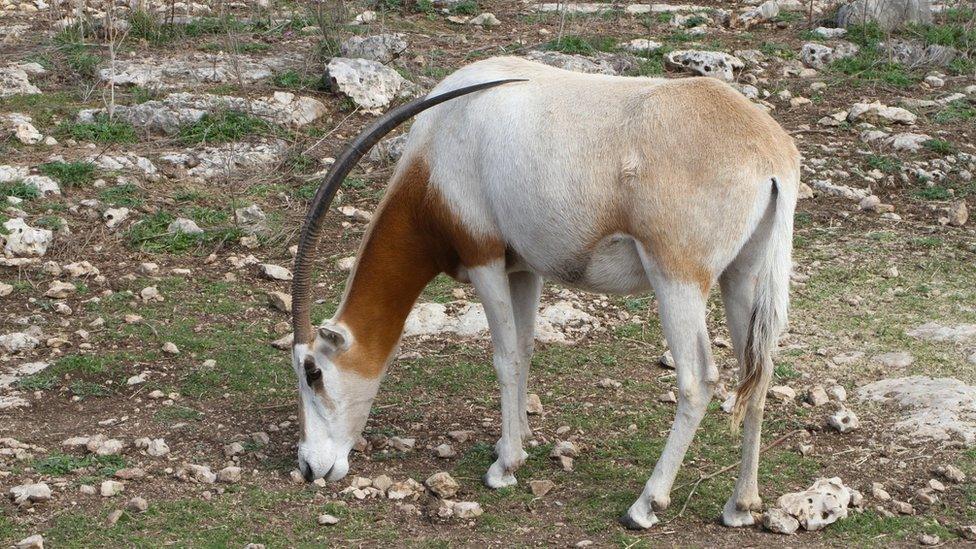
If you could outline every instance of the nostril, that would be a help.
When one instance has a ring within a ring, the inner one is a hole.
[[[306,370],[306,379],[308,384],[310,385],[322,378],[322,373],[320,369],[317,368],[313,370]]]
[[[305,481],[310,483],[314,481],[313,472],[311,467],[306,464],[300,463],[299,468]]]

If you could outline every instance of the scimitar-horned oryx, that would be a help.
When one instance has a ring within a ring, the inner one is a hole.
[[[719,379],[706,326],[706,297],[718,280],[732,338],[741,369],[733,426],[744,420],[741,464],[736,486],[721,515],[726,526],[750,525],[761,504],[757,484],[761,421],[777,338],[786,321],[793,218],[799,180],[799,155],[791,138],[771,117],[723,82],[709,78],[659,79],[580,74],[506,56],[472,63],[449,76],[426,97],[392,110],[359,135],[334,165],[313,200],[301,235],[293,287],[294,368],[299,378],[301,435],[297,457],[305,478],[341,479],[349,469],[348,454],[360,435],[381,380],[399,342],[408,313],[427,283],[440,272],[474,285],[490,325],[494,364],[501,389],[501,437],[495,446],[497,457],[483,479],[489,487],[511,486],[524,459],[523,439],[531,434],[526,415],[526,387],[542,278],[599,293],[635,294],[655,291],[663,330],[677,366],[678,406],[666,445],[641,495],[621,519],[630,528],[647,528],[658,522],[654,512],[667,508],[676,474]],[[310,322],[310,273],[325,214],[339,184],[373,144],[398,125],[419,112],[387,192],[372,219],[336,314],[316,328]]]

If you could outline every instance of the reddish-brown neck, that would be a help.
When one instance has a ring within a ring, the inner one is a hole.
[[[417,208],[423,202],[417,194],[427,185],[401,179],[395,182],[374,215],[374,219],[362,245],[346,296],[336,319],[350,330],[355,344],[348,351],[337,357],[337,363],[370,378],[380,374],[401,335],[404,323],[414,303],[427,284],[441,270],[432,254],[431,243],[420,226]]]
[[[441,271],[455,276],[459,266],[473,267],[504,256],[505,248],[498,239],[472,236],[451,213],[435,189],[430,188],[428,167],[418,159],[402,170],[379,207],[362,246],[349,287],[336,319],[348,328],[355,340],[349,350],[334,358],[338,367],[355,371],[365,377],[372,378],[380,375],[402,333],[404,323],[414,303],[427,284]]]

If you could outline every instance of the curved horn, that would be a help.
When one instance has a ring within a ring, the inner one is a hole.
[[[312,258],[315,252],[321,232],[324,217],[340,185],[362,157],[384,136],[411,117],[433,106],[457,97],[510,82],[523,81],[525,79],[505,79],[460,88],[435,96],[414,100],[391,110],[375,121],[349,144],[335,162],[315,194],[304,223],[295,260],[292,290],[294,344],[311,343],[313,333],[310,316]]]

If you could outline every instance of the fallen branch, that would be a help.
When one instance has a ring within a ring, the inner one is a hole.
[[[741,463],[741,459],[715,472],[708,475],[702,476],[694,483],[690,492],[677,515],[672,519],[672,521],[682,516],[686,509],[692,497],[701,483],[720,475],[736,467]],[[797,429],[782,436],[760,449],[760,455],[768,450],[781,444],[794,435],[802,431],[802,429]],[[678,489],[688,485],[686,484],[679,487]]]

